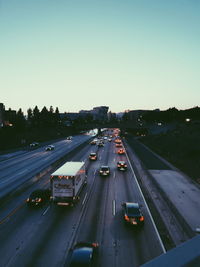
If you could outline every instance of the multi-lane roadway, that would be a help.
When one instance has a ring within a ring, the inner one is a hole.
[[[1,242],[0,257],[0,266],[68,266],[70,259],[71,248],[76,242],[83,241],[97,242],[99,245],[98,254],[92,266],[138,266],[166,252],[166,250],[136,178],[131,162],[126,152],[129,148],[127,144],[125,154],[119,155],[113,139],[111,142],[104,140],[104,148],[89,144],[90,136],[75,136],[72,141],[64,140],[55,143],[54,151],[45,151],[45,146],[33,150],[15,154],[10,157],[4,157],[0,163],[0,193],[2,197],[0,216],[0,238]],[[66,160],[71,161],[86,161],[88,182],[80,194],[80,201],[73,207],[58,207],[49,202],[44,206],[34,209],[27,208],[26,199],[35,188],[49,188],[49,176],[57,166],[52,163],[62,164],[59,158],[65,159],[67,153]],[[122,202],[136,202],[140,204],[145,220],[144,226],[140,228],[126,226],[123,219]],[[111,172],[108,177],[101,177],[98,171],[101,165],[106,165],[110,167]],[[117,163],[120,159],[126,161],[128,166],[127,171],[122,172],[117,169]],[[97,152],[98,157],[97,161],[90,161],[88,157],[91,152]]]

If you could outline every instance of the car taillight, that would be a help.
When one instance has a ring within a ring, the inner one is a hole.
[[[92,243],[93,248],[94,247],[98,247],[98,243]]]
[[[129,221],[129,217],[126,215],[125,214],[124,219],[127,221]]]
[[[143,220],[144,222],[144,216],[141,216],[139,220],[142,222]]]

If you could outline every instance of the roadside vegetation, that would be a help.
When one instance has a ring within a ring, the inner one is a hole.
[[[20,108],[14,115],[11,109],[8,111],[4,127],[0,128],[0,151],[11,150],[11,149],[22,148],[27,146],[31,143],[35,141],[40,142],[48,141],[61,138],[78,133],[81,129],[77,129],[77,125],[79,125],[80,121],[74,121],[72,126],[66,127],[60,116],[58,108],[54,110],[52,106],[48,109],[45,107],[40,111],[36,105],[34,109],[28,109],[26,117]]]
[[[185,173],[189,176],[194,180],[200,184],[200,121],[194,121],[196,122],[178,123],[175,129],[165,132],[157,134],[150,134],[144,137],[139,137],[140,141],[171,163],[176,167]]]

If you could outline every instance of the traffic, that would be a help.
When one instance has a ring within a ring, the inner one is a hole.
[[[78,147],[65,157],[65,162],[60,162],[59,166],[50,168],[31,184],[25,186],[21,185],[21,189],[17,191],[15,195],[8,198],[7,204],[2,205],[2,211],[0,219],[0,233],[3,241],[0,255],[3,259],[2,264],[6,266],[78,266],[72,264],[91,264],[91,266],[115,266],[116,260],[119,266],[138,266],[165,252],[165,249],[142,195],[135,180],[135,176],[127,154],[123,139],[119,135],[119,129],[111,129],[98,136],[86,140]],[[55,149],[46,153],[42,147],[32,150],[32,156],[26,154],[14,160],[18,162],[24,162],[24,157],[29,157],[32,161],[38,159],[37,164],[41,162],[39,155],[51,157],[61,151],[63,147],[71,145],[77,139],[73,137],[71,141],[52,144]],[[120,144],[120,149],[123,153],[116,152],[116,144]],[[96,244],[95,248],[90,244]]]

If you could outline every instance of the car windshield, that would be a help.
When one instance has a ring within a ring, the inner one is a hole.
[[[107,167],[102,167],[101,170],[104,171],[108,171],[110,169]]]
[[[37,197],[41,198],[43,195],[43,193],[41,192],[33,192],[31,195],[32,198],[36,198]]]

